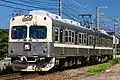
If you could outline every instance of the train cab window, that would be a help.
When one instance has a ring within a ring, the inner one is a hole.
[[[59,42],[59,29],[57,28],[55,28],[55,42]]]
[[[65,42],[68,42],[68,31],[65,31]]]
[[[27,26],[13,26],[11,30],[12,31],[11,34],[11,38],[14,39],[23,39],[27,37]]]
[[[29,33],[29,37],[35,39],[45,39],[47,36],[47,27],[45,26],[30,26]]]

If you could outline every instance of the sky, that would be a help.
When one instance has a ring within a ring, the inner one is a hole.
[[[101,24],[99,25],[102,26],[106,29],[109,30],[112,28],[113,24],[112,25],[113,21],[112,20],[107,18],[107,17],[111,17],[117,19],[120,17],[120,12],[119,7],[120,9],[120,0],[62,0],[63,6],[62,4],[63,14],[63,18],[71,18],[67,16],[64,13],[74,16],[78,16],[80,14],[84,14],[86,13],[93,14],[93,16],[95,16],[95,11],[96,7],[99,7],[100,8],[99,13],[100,17],[99,19]],[[53,13],[57,13],[58,15],[57,11],[58,13],[58,1],[60,0],[0,0],[0,28],[7,28],[8,30],[9,26],[9,21],[12,16],[12,14],[17,12],[21,10],[22,9],[18,9],[18,8],[27,9],[27,10],[22,10],[23,11],[22,14],[27,14],[29,11],[28,10],[45,10],[49,11]],[[105,22],[106,27],[103,26],[102,22]],[[119,29],[119,25],[117,28],[118,28],[117,30]],[[92,18],[94,19],[94,17]]]

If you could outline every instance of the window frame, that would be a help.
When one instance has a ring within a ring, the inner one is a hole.
[[[13,38],[12,36],[13,30],[12,32],[13,27],[26,27],[26,37],[24,38],[27,38],[27,33],[28,27],[25,25],[20,25],[16,26],[12,26],[11,31],[11,39],[25,39],[23,38]]]
[[[33,25],[29,27],[29,39],[30,37],[30,28],[33,27],[45,27],[46,29],[46,37],[44,38],[32,38],[35,39],[46,39],[47,37],[47,27],[42,25]]]

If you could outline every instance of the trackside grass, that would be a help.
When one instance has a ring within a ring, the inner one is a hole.
[[[94,74],[96,74],[98,72],[104,71],[108,69],[112,66],[116,64],[119,64],[120,62],[120,58],[116,58],[114,59],[113,59],[106,63],[100,64],[91,68],[89,68],[87,72],[88,72],[89,75]]]

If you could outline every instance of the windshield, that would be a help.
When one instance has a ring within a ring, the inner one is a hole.
[[[29,37],[35,39],[45,39],[47,35],[47,28],[44,26],[31,26],[29,32]]]
[[[13,26],[11,31],[12,31],[11,35],[12,39],[23,39],[27,37],[27,26]]]

